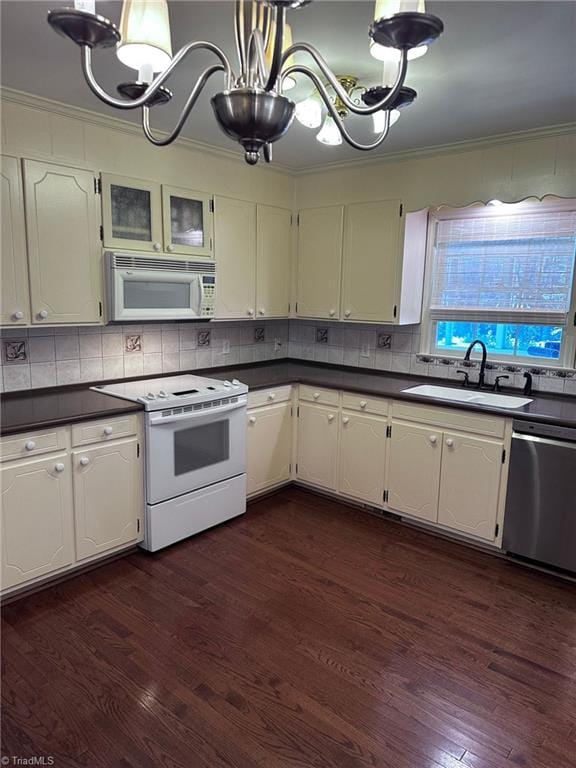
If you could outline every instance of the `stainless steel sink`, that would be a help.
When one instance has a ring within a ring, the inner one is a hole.
[[[532,402],[532,399],[495,393],[475,391],[430,385],[422,385],[402,390],[405,393],[449,401],[506,408],[511,409],[520,408]]]

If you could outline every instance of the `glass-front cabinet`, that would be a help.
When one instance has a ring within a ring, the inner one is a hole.
[[[211,196],[205,193],[167,186],[152,182],[103,173],[101,178],[103,235],[104,248],[163,252],[168,253],[213,258],[213,237]]]

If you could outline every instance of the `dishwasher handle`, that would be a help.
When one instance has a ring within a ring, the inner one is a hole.
[[[559,447],[563,449],[569,449],[576,450],[576,442],[573,443],[562,439],[554,439],[542,437],[537,435],[533,435],[513,432],[512,437],[513,440],[520,440],[528,442],[531,442],[543,445],[551,445]]]

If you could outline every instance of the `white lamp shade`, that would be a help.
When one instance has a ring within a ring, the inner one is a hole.
[[[380,134],[383,132],[385,125],[385,111],[380,110],[380,111],[373,114],[373,129],[375,134]],[[400,117],[400,111],[396,109],[390,111],[390,126],[394,125]]]
[[[164,71],[171,61],[172,53],[168,6],[166,0],[124,0],[120,25],[121,40],[117,48],[117,56],[122,63],[134,69],[157,73]]]
[[[343,139],[337,126],[331,115],[327,115],[325,119],[323,127],[316,137],[318,141],[326,145],[335,146],[342,144]]]
[[[310,97],[296,104],[295,115],[297,120],[305,127],[313,129],[320,127],[322,120],[322,109],[321,105],[317,99],[313,97]]]
[[[397,13],[411,12],[426,13],[425,0],[376,0],[374,19],[376,20],[389,17]],[[371,40],[370,45],[370,52],[373,57],[379,60],[396,62],[400,62],[400,52],[398,49],[386,47],[380,45]],[[408,60],[414,60],[424,55],[429,47],[424,45],[413,48],[408,51]]]

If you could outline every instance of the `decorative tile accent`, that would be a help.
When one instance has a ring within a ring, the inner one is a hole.
[[[378,333],[377,336],[377,349],[391,349],[392,343],[392,334]]]
[[[27,341],[24,339],[19,339],[17,340],[12,340],[4,341],[3,346],[3,359],[5,364],[15,364],[27,362],[28,356]]]
[[[142,338],[141,334],[134,334],[130,335],[125,335],[124,340],[124,344],[125,352],[130,353],[138,353],[142,352]]]
[[[327,344],[329,339],[329,328],[316,328],[315,339],[316,343],[323,344]]]
[[[198,332],[197,337],[197,341],[198,347],[209,347],[211,344],[211,330],[202,330]]]
[[[254,335],[253,337],[254,343],[260,343],[265,341],[265,328],[263,327],[255,327],[254,330]]]

